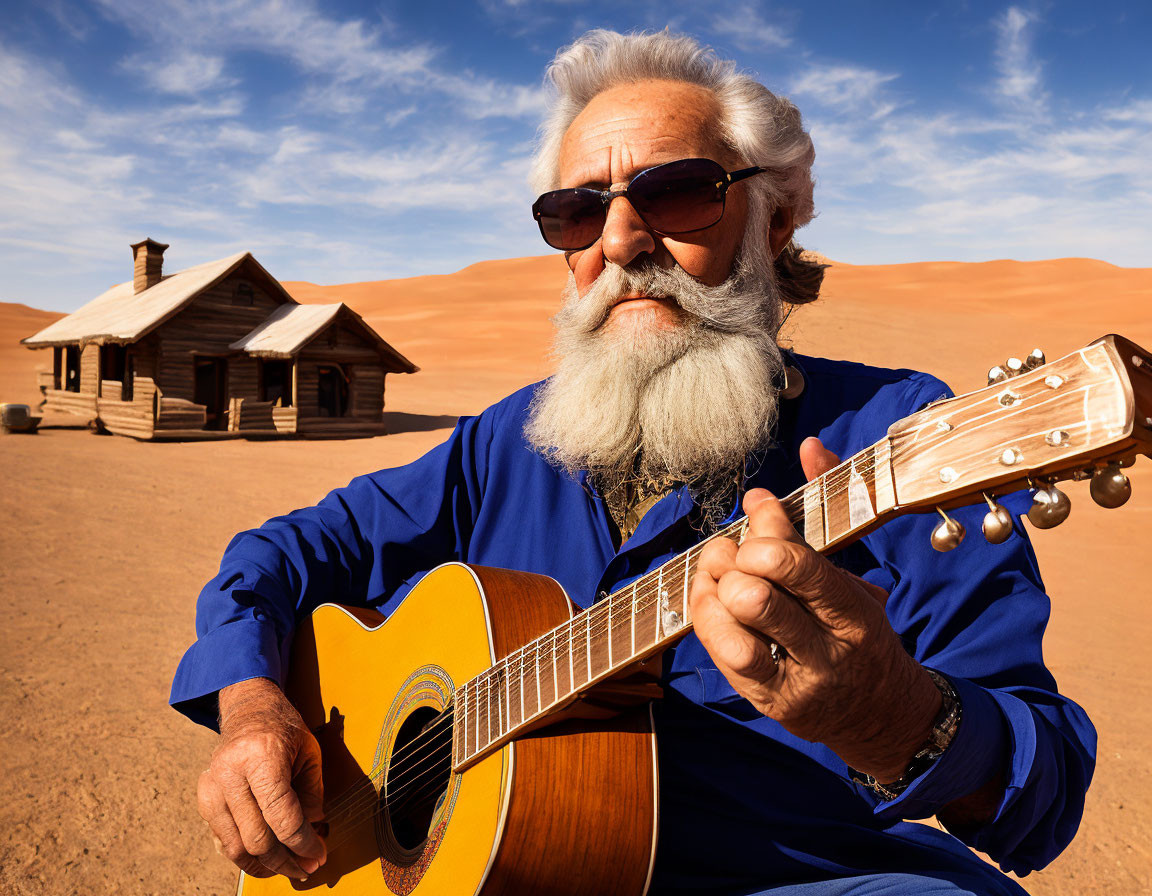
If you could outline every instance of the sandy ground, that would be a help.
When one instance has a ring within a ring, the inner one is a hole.
[[[89,434],[72,418],[48,418],[40,435],[0,437],[0,614],[0,755],[4,756],[0,792],[0,894],[230,893],[235,876],[213,851],[194,807],[194,786],[215,738],[166,708],[169,678],[193,634],[193,601],[231,535],[272,515],[310,502],[359,473],[408,461],[440,441],[456,415],[473,412],[547,371],[548,320],[565,273],[561,259],[551,257],[484,263],[449,276],[329,287],[288,284],[301,301],[345,300],[423,370],[414,376],[389,376],[387,406],[392,435],[364,441],[151,444]],[[1051,867],[1024,880],[1034,894],[1082,893],[1115,896],[1152,892],[1152,751],[1152,675],[1148,670],[1152,617],[1148,604],[1147,548],[1152,531],[1152,463],[1144,458],[1132,471],[1135,496],[1125,508],[1109,512],[1092,505],[1085,485],[1068,485],[1075,509],[1066,525],[1033,537],[1054,604],[1045,655],[1062,688],[1088,708],[1100,731],[1099,764],[1079,838]],[[800,351],[929,370],[962,392],[981,386],[987,366],[1040,345],[1052,359],[1112,330],[1152,348],[1152,270],[1120,269],[1088,259],[1037,263],[925,264],[884,267],[836,266],[829,274],[822,302],[794,313],[786,333]],[[50,358],[16,345],[56,316],[17,305],[0,305],[0,400],[35,402],[34,370]]]

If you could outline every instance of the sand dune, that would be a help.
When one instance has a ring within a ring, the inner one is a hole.
[[[559,256],[489,261],[446,276],[332,286],[285,284],[302,301],[345,301],[422,369],[417,375],[389,377],[386,409],[394,434],[363,441],[146,444],[65,427],[79,421],[49,417],[40,436],[0,438],[4,483],[0,503],[0,603],[6,624],[0,633],[0,712],[6,720],[0,739],[7,774],[0,780],[0,891],[22,894],[89,892],[231,892],[232,874],[213,851],[193,806],[194,783],[214,740],[164,707],[168,683],[179,656],[193,637],[193,600],[233,532],[318,497],[360,472],[407,462],[441,440],[454,415],[476,412],[513,389],[547,374],[550,324],[567,271]],[[1152,462],[1142,459],[1132,471],[1135,496],[1125,508],[1107,512],[1092,505],[1084,485],[1069,485],[1075,511],[1065,526],[1033,537],[1054,605],[1045,654],[1062,688],[1088,708],[1100,731],[1099,765],[1079,839],[1055,864],[1024,882],[1037,895],[1093,891],[1103,896],[1152,892],[1152,761],[1145,738],[1152,729],[1152,674],[1148,668],[1152,613],[1147,603],[1147,544],[1152,532]],[[1113,330],[1152,348],[1152,269],[1124,269],[1084,258],[1042,262],[930,263],[871,267],[836,264],[828,273],[822,301],[793,313],[784,336],[801,352],[930,370],[962,392],[980,387],[987,367],[1040,345],[1052,359]],[[15,345],[56,316],[19,305],[0,305],[0,401],[34,401],[34,371],[51,357]]]

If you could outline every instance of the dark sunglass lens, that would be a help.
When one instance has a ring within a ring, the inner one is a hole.
[[[605,220],[605,209],[597,191],[578,189],[569,189],[549,192],[542,195],[533,206],[533,212],[539,223],[542,235],[547,243],[557,249],[566,250],[584,248],[594,242],[602,232]]]
[[[671,163],[654,168],[639,174],[629,187],[629,200],[652,229],[667,233],[682,233],[706,228],[718,222],[723,214],[725,171],[719,164],[705,159],[691,159]]]

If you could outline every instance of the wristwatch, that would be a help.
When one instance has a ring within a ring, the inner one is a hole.
[[[856,781],[870,788],[885,800],[892,800],[898,797],[941,756],[954,739],[960,723],[962,713],[960,700],[949,680],[934,669],[923,667],[942,695],[942,705],[935,719],[927,742],[912,758],[902,775],[894,781],[887,784],[880,783],[873,776],[850,769],[851,777]]]

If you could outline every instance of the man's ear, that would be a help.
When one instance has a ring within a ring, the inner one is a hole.
[[[788,207],[781,207],[774,211],[770,222],[768,238],[770,251],[773,259],[778,257],[791,240],[794,232],[794,218],[792,209]]]

